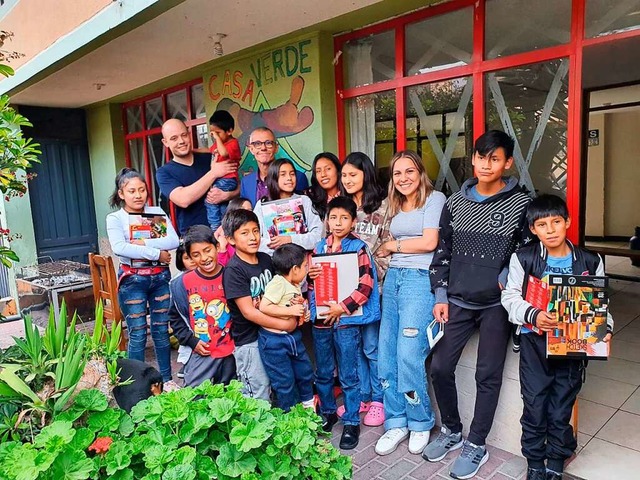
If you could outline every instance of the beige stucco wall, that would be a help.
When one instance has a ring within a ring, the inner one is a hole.
[[[638,192],[640,185],[640,111],[627,111],[610,113],[606,115],[605,123],[606,139],[605,146],[606,164],[605,187],[605,210],[604,215],[605,235],[629,237],[634,234],[634,227],[640,224],[640,210],[638,206]]]
[[[0,22],[0,29],[10,31],[15,34],[13,40],[6,43],[3,49],[22,52],[25,56],[11,61],[10,65],[15,69],[26,63],[61,37],[67,34],[92,17],[104,8],[111,4],[113,0],[29,0],[18,2],[15,6]],[[33,18],[47,19],[37,22],[38,27],[34,28]]]
[[[599,129],[599,145],[588,147],[587,185],[585,227],[585,236],[604,237],[605,193],[605,144],[606,140],[605,123],[605,113],[592,113],[589,118],[588,130]]]

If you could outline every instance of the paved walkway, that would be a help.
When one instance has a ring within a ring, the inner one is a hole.
[[[361,432],[360,442],[357,448],[350,452],[342,452],[352,455],[354,470],[354,480],[403,480],[452,479],[448,474],[450,464],[458,453],[454,453],[440,462],[432,463],[426,461],[419,455],[409,454],[406,441],[401,444],[395,452],[386,456],[379,456],[375,453],[374,448],[377,441],[384,432],[383,427],[374,428],[363,426]],[[526,462],[523,458],[500,449],[488,446],[490,457],[486,464],[482,466],[476,478],[480,480],[520,480],[526,478]],[[332,442],[337,448],[342,430],[341,425],[335,425],[333,433]],[[565,474],[565,480],[573,480],[578,478]],[[431,435],[436,435],[438,429],[434,429]]]

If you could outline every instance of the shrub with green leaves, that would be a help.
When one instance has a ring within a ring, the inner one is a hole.
[[[108,407],[105,396],[95,390],[80,391],[71,408],[59,415],[35,437],[33,443],[7,442],[0,444],[0,480],[79,480],[90,479],[135,480],[199,480],[240,478],[244,480],[311,479],[348,479],[352,477],[351,459],[340,454],[322,435],[319,418],[311,411],[299,405],[286,414],[262,401],[243,397],[238,381],[226,388],[206,382],[195,388],[187,388],[150,398],[134,406],[130,416],[122,410]]]

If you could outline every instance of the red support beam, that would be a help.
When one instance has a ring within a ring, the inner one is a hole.
[[[474,140],[484,133],[485,127],[484,79],[484,74],[482,71],[474,72],[472,79],[473,85],[473,136]],[[484,58],[485,40],[485,1],[480,1],[475,4],[474,9],[473,32],[473,50],[472,61],[474,65],[480,65]]]
[[[396,151],[406,150],[406,90],[403,88],[397,88],[395,92],[396,96]],[[398,25],[395,31],[395,68],[396,72],[395,79],[403,79],[405,72],[405,36],[404,25]]]
[[[581,216],[582,211],[581,172],[582,161],[581,154],[581,145],[583,136],[582,117],[582,79],[583,57],[583,45],[585,30],[585,0],[573,0],[571,26],[571,45],[572,53],[569,57],[570,62],[569,73],[569,97],[568,102],[569,108],[567,130],[567,171],[566,198],[569,210],[573,219],[569,229],[568,236],[572,242],[579,243],[580,227],[584,220]]]

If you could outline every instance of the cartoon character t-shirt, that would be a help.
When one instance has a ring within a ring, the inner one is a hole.
[[[223,286],[223,270],[214,277],[207,277],[194,270],[184,274],[183,282],[186,289],[189,302],[189,311],[191,327],[196,337],[200,340],[209,344],[211,356],[215,358],[222,358],[232,354],[235,346],[230,334],[231,324],[231,315],[227,303]]]
[[[229,301],[229,306],[233,322],[232,336],[237,346],[245,345],[257,341],[259,326],[245,318],[234,300],[245,297],[250,297],[254,307],[258,308],[266,287],[273,276],[273,269],[271,257],[261,251],[257,255],[258,263],[254,264],[248,263],[239,258],[237,253],[229,260],[224,270],[224,276],[223,280],[226,297]]]

